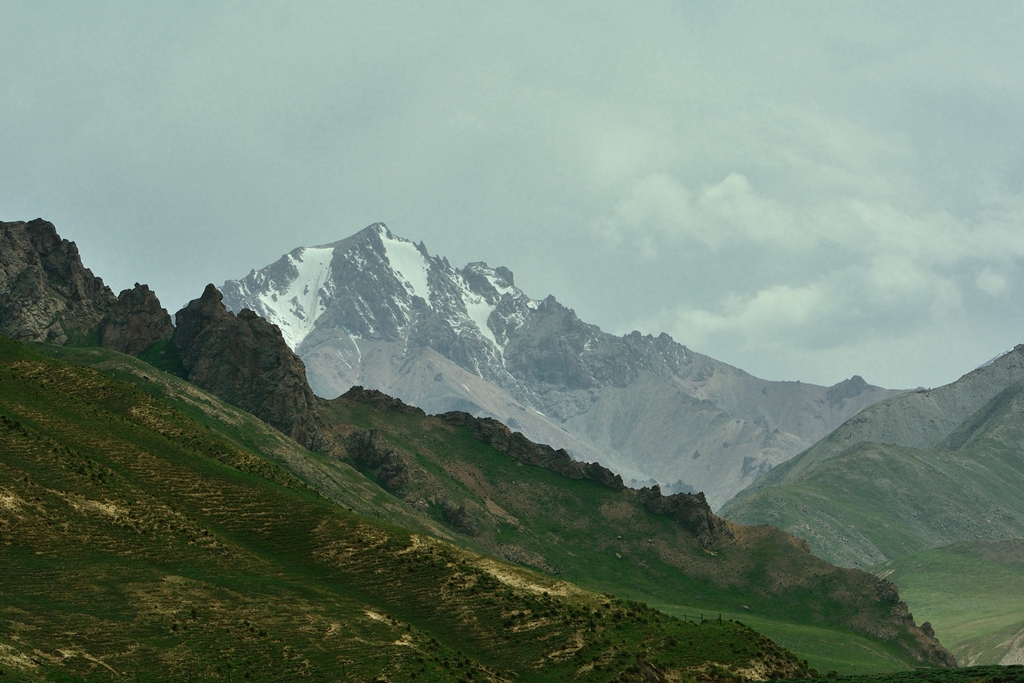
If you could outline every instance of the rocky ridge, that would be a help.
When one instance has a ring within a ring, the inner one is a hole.
[[[288,347],[277,328],[247,310],[236,316],[223,308],[220,292],[210,284],[202,296],[177,313],[177,329],[149,286],[137,283],[117,296],[83,265],[75,243],[60,238],[53,223],[38,219],[27,222],[0,223],[0,333],[16,340],[57,345],[94,343],[137,357],[161,342],[172,341],[189,380],[232,404],[254,414],[309,448],[319,448],[319,417],[302,362]]]
[[[559,470],[564,465],[580,465],[546,447],[526,443],[540,458],[513,457],[509,448],[517,436],[495,420],[458,413],[430,416],[389,396],[359,387],[321,405],[328,427],[346,448],[341,455],[395,495],[490,553],[552,573],[573,575],[610,563],[613,576],[629,576],[629,590],[702,602],[722,586],[729,586],[729,603],[740,590],[755,613],[781,608],[792,600],[808,600],[813,612],[844,615],[844,626],[886,642],[897,642],[923,666],[950,666],[956,663],[931,634],[918,627],[894,585],[864,572],[833,567],[810,554],[807,543],[768,526],[745,527],[715,516],[702,495],[682,494],[663,496],[657,486],[639,490],[609,485],[600,476],[578,485],[554,481],[535,469]],[[846,615],[852,600],[867,611]],[[489,446],[485,449],[466,445],[466,436]],[[674,583],[680,569],[686,575],[685,586]],[[700,588],[688,582],[710,580]],[[512,466],[498,464],[503,454]],[[583,479],[571,471],[561,476]]]
[[[625,487],[620,476],[597,463],[584,463],[573,460],[565,450],[532,442],[522,434],[491,418],[478,418],[464,412],[452,411],[435,417],[450,425],[467,428],[474,438],[519,463],[549,470],[569,479],[593,481],[613,491],[623,491]],[[395,491],[416,482],[415,492],[418,497],[429,484],[430,475],[413,459],[387,446],[376,429],[351,431],[343,441],[346,453],[364,469],[371,471],[378,482],[387,489]],[[669,517],[686,529],[706,548],[718,539],[732,534],[725,520],[714,515],[703,494],[678,493],[664,497],[656,484],[636,491],[636,495],[651,513]],[[342,396],[345,400],[367,404],[380,411],[426,416],[424,411],[378,391],[355,386]],[[464,507],[456,508],[445,498],[439,497],[432,503],[446,505],[444,518],[457,530],[467,533],[476,527]]]
[[[570,479],[584,479],[594,481],[612,490],[621,490],[625,488],[621,476],[614,473],[597,463],[589,463],[573,460],[564,449],[556,450],[549,445],[535,443],[526,438],[521,432],[514,432],[505,425],[491,418],[477,418],[465,412],[455,411],[438,416],[444,421],[454,426],[468,426],[476,439],[488,444],[496,451],[508,454],[510,458],[521,463],[541,467],[555,472]]]
[[[27,222],[0,223],[0,333],[18,341],[59,345],[93,343],[131,355],[137,356],[157,342],[169,339],[173,328],[170,317],[148,286],[137,283],[132,290],[124,290],[117,296],[82,263],[76,243],[60,238],[53,223],[40,219]]]
[[[0,333],[18,341],[43,342],[58,345],[81,343],[94,336],[103,318],[115,305],[116,297],[103,281],[83,266],[75,243],[60,238],[53,224],[40,219],[27,222],[0,222]]]
[[[599,461],[637,487],[659,483],[664,491],[704,491],[716,507],[768,470],[804,450],[861,409],[898,392],[873,387],[858,376],[830,388],[791,382],[768,382],[684,347],[665,334],[613,336],[586,322],[552,296],[536,301],[517,287],[511,270],[476,262],[459,269],[377,223],[344,240],[319,247],[297,248],[275,263],[222,286],[226,307],[237,312],[247,307],[281,327],[285,339],[304,361],[313,391],[330,399],[358,384],[383,391],[434,414],[459,411],[499,420],[533,440],[562,448],[580,461]]]
[[[287,346],[278,328],[247,309],[236,315],[225,309],[220,292],[211,283],[199,299],[194,300],[176,314],[176,325],[171,341],[179,353],[189,381],[265,421],[308,448],[315,450],[321,446],[322,423],[316,407],[316,399],[307,383],[303,363]]]

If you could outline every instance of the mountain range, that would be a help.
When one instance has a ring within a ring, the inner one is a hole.
[[[295,249],[272,264],[221,286],[226,307],[237,313],[248,308],[279,327],[288,344],[304,361],[310,385],[317,395],[332,399],[356,385],[383,391],[434,414],[457,410],[497,419],[532,439],[566,449],[578,460],[602,462],[637,487],[657,483],[667,492],[702,491],[715,509],[767,471],[795,456],[864,408],[900,392],[870,386],[859,375],[831,387],[764,380],[685,347],[664,333],[656,337],[635,332],[618,337],[582,320],[552,296],[534,300],[515,285],[512,271],[477,261],[459,269],[378,223],[336,243]]]
[[[800,661],[734,620],[741,615],[822,664],[877,671],[922,664],[943,667],[955,663],[923,624],[919,627],[891,583],[856,570],[838,569],[811,555],[803,542],[769,527],[743,528],[714,515],[703,495],[630,488],[604,466],[573,460],[566,451],[532,442],[499,422],[457,411],[434,417],[378,392],[357,388],[332,401],[314,396],[280,329],[247,309],[233,315],[212,285],[176,315],[176,326],[143,284],[114,297],[45,221],[0,224],[0,238],[22,251],[0,251],[0,288],[4,319],[23,321],[15,333],[37,343],[33,350],[4,340],[0,368],[4,481],[0,497],[0,540],[7,548],[0,658],[20,673],[87,671],[94,677],[121,676],[115,668],[179,676],[200,666],[206,679],[244,670],[275,681],[273,671],[331,671],[330,652],[392,637],[401,671],[424,673],[426,680],[453,680],[464,674],[504,681],[503,671],[607,680],[712,680],[810,674]],[[686,623],[708,624],[711,610],[719,611],[718,631],[687,631]],[[381,661],[358,660],[372,671],[392,671],[392,655]],[[638,592],[665,612],[628,600]],[[571,592],[571,582],[610,593]],[[276,608],[260,611],[247,595]]]

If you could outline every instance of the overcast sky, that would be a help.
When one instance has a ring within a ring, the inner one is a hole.
[[[831,384],[855,374],[885,387],[937,386],[953,379],[1024,339],[1024,3],[849,2],[421,3],[12,2],[0,0],[0,221],[46,218],[79,247],[86,264],[117,291],[138,281],[150,284],[172,314],[210,283],[243,276],[295,247],[338,241],[377,220],[458,265],[480,260],[512,268],[519,286],[536,299],[552,294],[586,320],[616,334],[666,332],[685,345],[763,377]]]

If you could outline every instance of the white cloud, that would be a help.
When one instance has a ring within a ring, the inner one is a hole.
[[[1006,275],[995,272],[991,267],[986,267],[979,272],[976,278],[976,284],[978,288],[987,294],[993,297],[998,296],[1006,291],[1009,285],[1008,279]]]
[[[656,243],[669,239],[684,238],[717,250],[739,241],[749,240],[786,245],[794,249],[804,245],[807,237],[790,209],[756,192],[747,178],[739,173],[730,173],[720,183],[704,185],[692,191],[666,173],[651,173],[633,184],[616,206],[612,215],[595,222],[595,228],[609,239],[620,242],[637,237],[653,256]]]

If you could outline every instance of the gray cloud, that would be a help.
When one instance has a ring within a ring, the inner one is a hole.
[[[520,3],[505,8],[464,3],[259,3],[25,3],[0,1],[0,37],[6,49],[0,68],[0,212],[4,220],[44,216],[79,244],[86,262],[116,288],[147,281],[173,310],[200,293],[204,283],[242,275],[299,245],[333,242],[378,219],[458,263],[481,259],[513,268],[519,284],[537,298],[550,293],[611,332],[668,332],[683,343],[764,377],[832,383],[856,373],[887,387],[945,383],[1024,338],[1024,127],[1024,9],[1007,3],[936,6],[932,3],[717,3],[712,6]]]

